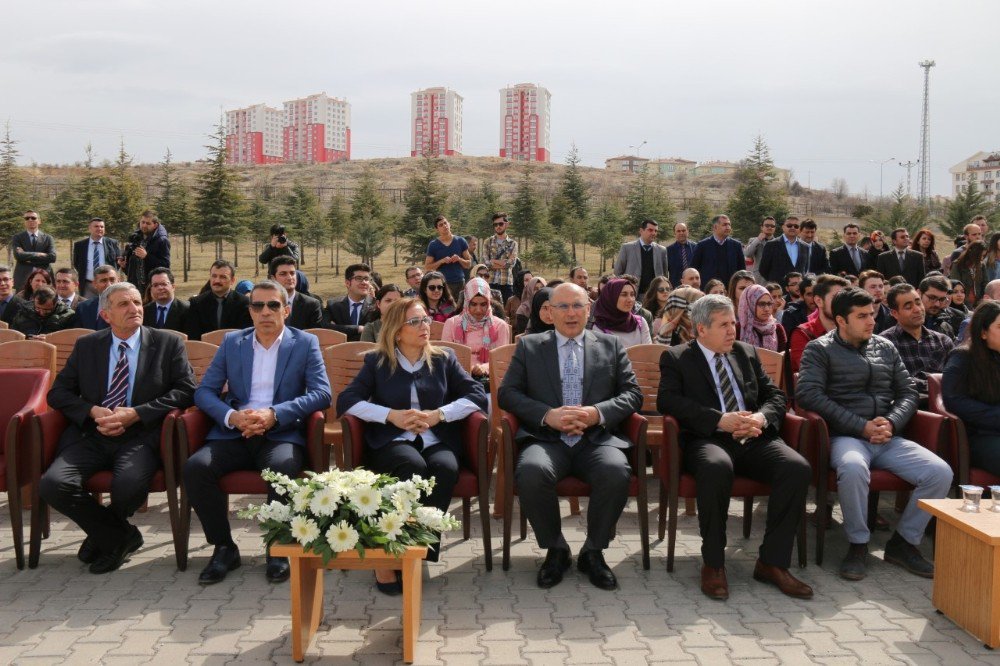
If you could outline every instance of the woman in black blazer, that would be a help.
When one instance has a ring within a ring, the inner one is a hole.
[[[430,340],[430,318],[420,298],[404,298],[392,304],[383,316],[383,325],[377,348],[368,354],[360,372],[337,399],[338,413],[355,416],[365,421],[364,463],[369,469],[405,480],[416,474],[437,479],[435,486],[425,504],[447,511],[458,476],[463,449],[460,422],[474,411],[487,409],[488,401],[483,387],[460,366],[451,350],[433,346]],[[376,571],[379,590],[396,595],[402,590],[392,570]],[[436,547],[429,550],[428,560],[437,561],[438,551]]]

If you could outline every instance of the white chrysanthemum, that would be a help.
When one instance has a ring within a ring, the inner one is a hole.
[[[274,484],[272,487],[277,495],[282,496],[286,495],[287,489],[282,485],[278,484]]]
[[[393,493],[390,499],[392,504],[396,511],[401,517],[404,520],[409,517],[413,510],[413,502],[416,500],[404,492],[399,491],[394,493]]]
[[[351,480],[352,485],[361,485],[370,486],[375,484],[378,479],[378,475],[368,469],[358,468],[348,473]]]
[[[291,532],[294,538],[304,546],[318,538],[320,534],[319,526],[311,519],[300,516],[295,516],[291,522]]]
[[[263,506],[262,509],[266,507],[270,519],[282,522],[287,522],[291,520],[292,514],[291,508],[286,504],[275,500]]]
[[[333,489],[327,487],[315,492],[309,506],[312,513],[318,516],[333,516],[336,511],[340,501],[340,495]]]
[[[357,531],[345,521],[341,521],[340,523],[331,527],[327,532],[327,540],[331,548],[335,552],[344,552],[353,549],[356,545],[360,536]]]
[[[414,515],[418,522],[423,525],[432,530],[441,531],[444,527],[443,513],[440,509],[432,507],[419,507],[415,510]]]
[[[404,524],[404,518],[396,512],[391,512],[384,515],[377,523],[377,527],[383,532],[389,540],[395,540],[402,532]]]
[[[373,516],[378,512],[381,502],[381,494],[376,490],[369,486],[359,486],[352,491],[350,495],[350,500],[355,507],[358,514],[362,516]]]
[[[307,486],[300,487],[292,497],[292,501],[295,512],[300,513],[305,511],[309,505],[313,490]]]

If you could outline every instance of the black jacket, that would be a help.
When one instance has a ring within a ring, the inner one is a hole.
[[[328,299],[324,313],[325,327],[344,333],[349,341],[359,341],[361,333],[360,327],[351,323],[350,308],[348,296],[337,299]],[[360,310],[359,321],[363,324],[366,320],[369,310],[375,307],[373,299],[367,297]]]
[[[905,252],[904,267],[901,272],[898,257],[894,249],[880,254],[876,261],[876,268],[884,277],[886,281],[897,275],[902,275],[908,284],[918,287],[925,275],[923,256],[920,252],[907,249]]]
[[[188,335],[190,328],[189,320],[190,304],[180,299],[175,297],[171,303],[166,315],[165,325],[160,328],[182,332]],[[157,328],[156,324],[157,316],[157,302],[151,301],[143,307],[143,325],[152,328]]]
[[[297,292],[292,302],[291,312],[285,323],[288,326],[302,330],[323,327],[322,302],[311,296]]]
[[[764,245],[758,270],[766,281],[782,284],[785,276],[790,272],[806,273],[806,245],[797,238],[795,243],[798,248],[798,255],[795,264],[793,265],[786,249],[784,235],[769,241]]]
[[[75,313],[62,302],[57,300],[54,310],[47,316],[43,318],[36,311],[33,303],[29,303],[24,307],[20,308],[10,325],[12,329],[19,331],[29,337],[37,335],[50,333],[70,328],[75,320]]]
[[[82,283],[87,280],[87,271],[90,258],[90,247],[91,239],[88,237],[74,243],[72,263],[73,267],[78,273],[80,282]],[[104,251],[104,263],[117,268],[118,264],[117,261],[122,252],[117,241],[106,236],[102,238],[102,243]]]
[[[188,317],[188,337],[192,340],[200,340],[202,334],[222,328],[243,329],[253,326],[249,313],[249,298],[232,290],[224,299],[221,322],[221,326],[217,325],[217,301],[213,292],[208,291],[191,299]]]
[[[868,252],[859,247],[858,249],[861,267],[859,271],[854,264],[847,246],[843,245],[831,251],[829,254],[830,273],[843,276],[850,275],[858,276],[860,272],[865,270],[868,264]]]

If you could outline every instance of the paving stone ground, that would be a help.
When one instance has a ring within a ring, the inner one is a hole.
[[[666,543],[653,542],[651,570],[642,570],[635,503],[631,502],[619,525],[619,537],[605,554],[621,585],[614,593],[596,589],[573,568],[558,587],[541,591],[534,582],[543,554],[532,539],[513,541],[510,571],[500,568],[501,522],[493,520],[494,570],[486,572],[478,517],[474,511],[471,540],[447,537],[442,562],[425,566],[423,619],[416,655],[419,664],[640,664],[664,662],[727,664],[1000,664],[1000,657],[933,609],[930,582],[880,561],[887,533],[874,534],[869,576],[862,582],[850,583],[837,577],[836,568],[847,547],[838,525],[828,532],[825,564],[817,568],[811,547],[807,569],[792,571],[814,587],[813,601],[792,600],[750,578],[762,534],[766,504],[757,502],[751,539],[741,538],[741,502],[733,502],[726,559],[732,597],[726,602],[710,601],[699,591],[700,544],[695,517],[680,518],[675,571],[666,572]],[[291,663],[289,584],[271,585],[264,580],[262,548],[256,525],[233,517],[244,564],[219,585],[202,588],[195,582],[210,553],[194,520],[189,570],[177,572],[165,503],[153,495],[149,512],[135,516],[146,543],[120,571],[104,576],[91,576],[75,556],[83,536],[75,526],[56,513],[37,569],[15,570],[7,506],[0,504],[0,664],[214,664]],[[400,600],[376,593],[370,572],[326,573],[324,620],[305,662],[395,664],[401,661]],[[569,504],[563,503],[565,534],[575,552],[584,541],[584,518],[569,516]],[[883,502],[882,515],[893,516],[888,497]],[[231,507],[243,506],[250,498],[232,498]]]

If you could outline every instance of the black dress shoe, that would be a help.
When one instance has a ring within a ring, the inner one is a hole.
[[[608,590],[612,590],[617,588],[617,581],[615,576],[605,561],[601,550],[589,550],[580,554],[578,558],[578,569],[582,572],[587,573],[590,581],[593,585],[601,589]]]
[[[79,549],[77,556],[80,561],[85,564],[93,564],[100,556],[100,550],[94,540],[88,536],[84,540]]]
[[[537,582],[540,588],[550,588],[558,584],[562,581],[564,572],[571,566],[571,558],[569,549],[553,548],[548,550],[544,561],[537,575]]]
[[[388,582],[381,582],[376,579],[376,587],[380,593],[390,596],[400,596],[403,592],[400,572],[395,570],[395,580]]]
[[[208,564],[200,574],[198,580],[199,584],[206,585],[218,583],[224,580],[228,572],[241,566],[241,561],[238,549],[235,545],[217,545]]]
[[[272,583],[280,583],[288,580],[290,573],[290,566],[287,558],[281,557],[276,557],[266,556],[266,570],[265,574],[268,581]]]
[[[136,527],[132,526],[124,541],[119,544],[111,551],[106,553],[102,552],[90,565],[89,570],[91,574],[102,574],[119,569],[132,553],[138,550],[143,544],[142,535]]]

